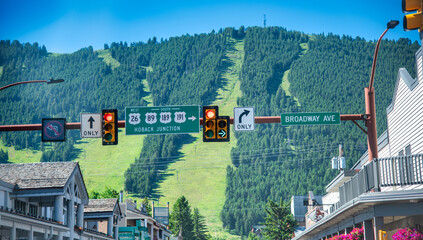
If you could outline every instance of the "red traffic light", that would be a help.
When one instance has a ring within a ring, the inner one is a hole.
[[[106,109],[102,110],[103,119],[102,128],[102,144],[105,145],[117,145],[118,143],[118,123],[117,118],[118,118],[116,109]]]
[[[104,115],[104,120],[110,122],[108,121],[113,121],[113,117],[114,117],[112,113],[107,113],[105,114]]]
[[[212,119],[216,117],[216,110],[214,109],[207,109],[206,112],[205,117],[208,119]]]

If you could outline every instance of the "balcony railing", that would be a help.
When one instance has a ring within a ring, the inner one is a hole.
[[[365,193],[372,191],[372,190],[379,191],[381,187],[414,185],[423,184],[423,154],[407,156],[375,159],[366,165],[352,178],[343,184],[339,189],[339,194],[340,198],[339,203],[334,204],[331,208],[331,212],[337,209],[353,199]]]

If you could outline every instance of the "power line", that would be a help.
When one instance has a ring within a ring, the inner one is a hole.
[[[309,149],[305,149],[300,151],[294,152],[284,152],[266,153],[262,154],[242,155],[236,156],[238,157],[231,156],[230,160],[235,161],[242,159],[242,160],[249,159],[261,158],[276,157],[289,157],[303,154],[323,152],[325,151],[336,150],[339,148],[334,146],[330,148]],[[183,162],[183,158],[179,161],[167,161],[163,162],[159,161],[155,162],[139,162],[131,163],[130,167],[139,167],[137,166],[146,167],[164,167],[171,163]],[[208,163],[212,163],[227,162],[228,160],[226,157],[222,158],[210,157],[208,158],[197,158],[197,160],[202,161],[207,161]],[[111,167],[115,165],[120,165],[120,163],[114,163],[106,165]],[[362,149],[354,147],[349,149],[361,150]],[[213,162],[208,160],[213,159]],[[99,167],[103,169],[106,167]]]

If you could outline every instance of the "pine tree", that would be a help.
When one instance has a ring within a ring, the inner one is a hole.
[[[281,198],[279,205],[271,200],[270,199],[266,205],[265,211],[267,215],[265,219],[265,223],[264,234],[267,238],[274,240],[278,240],[291,239],[292,235],[297,224],[294,218],[290,212],[289,203],[284,203]]]
[[[144,207],[146,212],[151,216],[152,216],[152,208],[149,200],[146,196],[141,202],[143,207]]]
[[[8,163],[9,158],[8,156],[8,152],[7,150],[5,151],[2,150],[4,149],[0,149],[0,163]]]
[[[194,212],[192,218],[194,226],[193,225],[194,230],[193,228],[194,239],[199,240],[205,240],[209,239],[207,234],[207,230],[205,222],[205,217],[201,215],[198,208],[194,208]]]
[[[170,229],[174,234],[175,236],[180,234],[180,229],[182,232],[182,236],[184,240],[194,240],[193,227],[194,226],[191,214],[191,209],[188,201],[184,196],[180,196],[182,197],[178,198],[173,207],[173,210],[170,216]]]

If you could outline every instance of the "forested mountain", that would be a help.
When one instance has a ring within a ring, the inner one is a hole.
[[[278,115],[283,112],[338,112],[344,114],[365,113],[364,88],[368,85],[375,44],[359,38],[354,39],[346,36],[326,35],[308,36],[295,32],[288,32],[281,28],[248,28],[245,37],[245,56],[240,80],[243,95],[237,104],[241,106],[254,106],[258,115]],[[349,168],[354,164],[367,148],[366,135],[357,127],[350,122],[335,126],[312,126],[284,127],[275,124],[259,125],[254,133],[235,134],[238,140],[238,147],[232,150],[232,161],[236,167],[227,167],[227,178],[226,201],[221,215],[224,226],[239,234],[246,235],[252,225],[262,222],[265,215],[262,208],[268,199],[277,200],[281,198],[288,201],[292,195],[305,195],[311,190],[317,195],[324,195],[324,188],[337,173],[330,166],[330,158],[338,154],[338,144],[343,144]],[[381,134],[386,128],[386,108],[391,102],[398,67],[405,67],[414,73],[414,54],[420,45],[411,43],[407,40],[403,39],[398,41],[383,41],[377,68],[375,82],[378,130]],[[291,84],[290,92],[299,99],[299,104],[291,97],[286,95],[281,86],[283,73],[290,69],[287,76]]]
[[[231,47],[228,40],[233,37],[243,42],[245,54],[239,79],[241,84],[242,97],[238,99],[238,106],[254,106],[256,116],[277,116],[284,112],[339,112],[343,114],[364,113],[364,87],[368,84],[375,43],[364,39],[333,35],[310,35],[277,27],[250,27],[246,29],[242,27],[238,30],[231,28],[192,36],[186,35],[159,41],[154,37],[146,43],[112,43],[99,53],[88,47],[71,54],[50,54],[44,46],[13,41],[0,41],[0,86],[15,82],[36,79],[63,78],[66,82],[49,86],[40,83],[22,85],[0,91],[0,125],[40,123],[42,118],[53,117],[66,117],[68,122],[79,122],[80,112],[97,113],[104,108],[118,108],[120,119],[124,119],[124,107],[129,106],[145,106],[149,103],[142,98],[150,93],[153,106],[180,105],[208,105],[216,99],[218,89],[225,87],[221,75],[228,67],[225,63],[225,54]],[[337,173],[330,169],[330,158],[337,154],[338,144],[343,144],[349,168],[367,150],[366,137],[354,124],[344,122],[337,126],[283,127],[277,124],[259,124],[254,132],[235,134],[237,145],[231,152],[233,166],[227,166],[226,202],[221,214],[223,225],[234,233],[246,235],[252,225],[263,223],[265,214],[263,209],[268,198],[277,202],[281,198],[287,201],[293,195],[302,195],[313,189],[315,194],[323,194],[325,186]],[[159,174],[170,163],[177,160],[181,146],[191,141],[190,135],[157,135],[144,137],[141,154],[125,173],[125,190],[142,197],[154,195],[157,184],[163,176]],[[386,108],[391,102],[398,67],[405,67],[414,77],[414,53],[420,46],[405,39],[394,41],[383,40],[379,55],[375,81],[378,131],[380,135],[386,128]],[[40,132],[7,132],[0,135],[5,145],[44,150],[41,161],[70,161],[78,154],[73,145],[79,138],[79,131],[68,131],[68,142],[45,147],[40,143]],[[110,55],[118,64],[109,64],[100,57],[100,53]],[[151,93],[145,92],[145,80]]]
[[[226,37],[223,33],[213,33],[190,36],[184,36],[177,38],[172,38],[161,43],[160,47],[151,59],[150,65],[154,71],[147,73],[147,79],[152,95],[154,106],[188,105],[205,105],[216,96],[216,91],[219,86],[220,68],[225,48]],[[155,136],[147,136],[144,141],[143,150],[140,156],[131,166],[125,174],[125,189],[140,196],[151,195],[160,176],[158,171],[165,169],[168,164],[177,159],[168,157],[178,155],[178,151],[182,145],[190,137],[187,135],[160,135]]]

